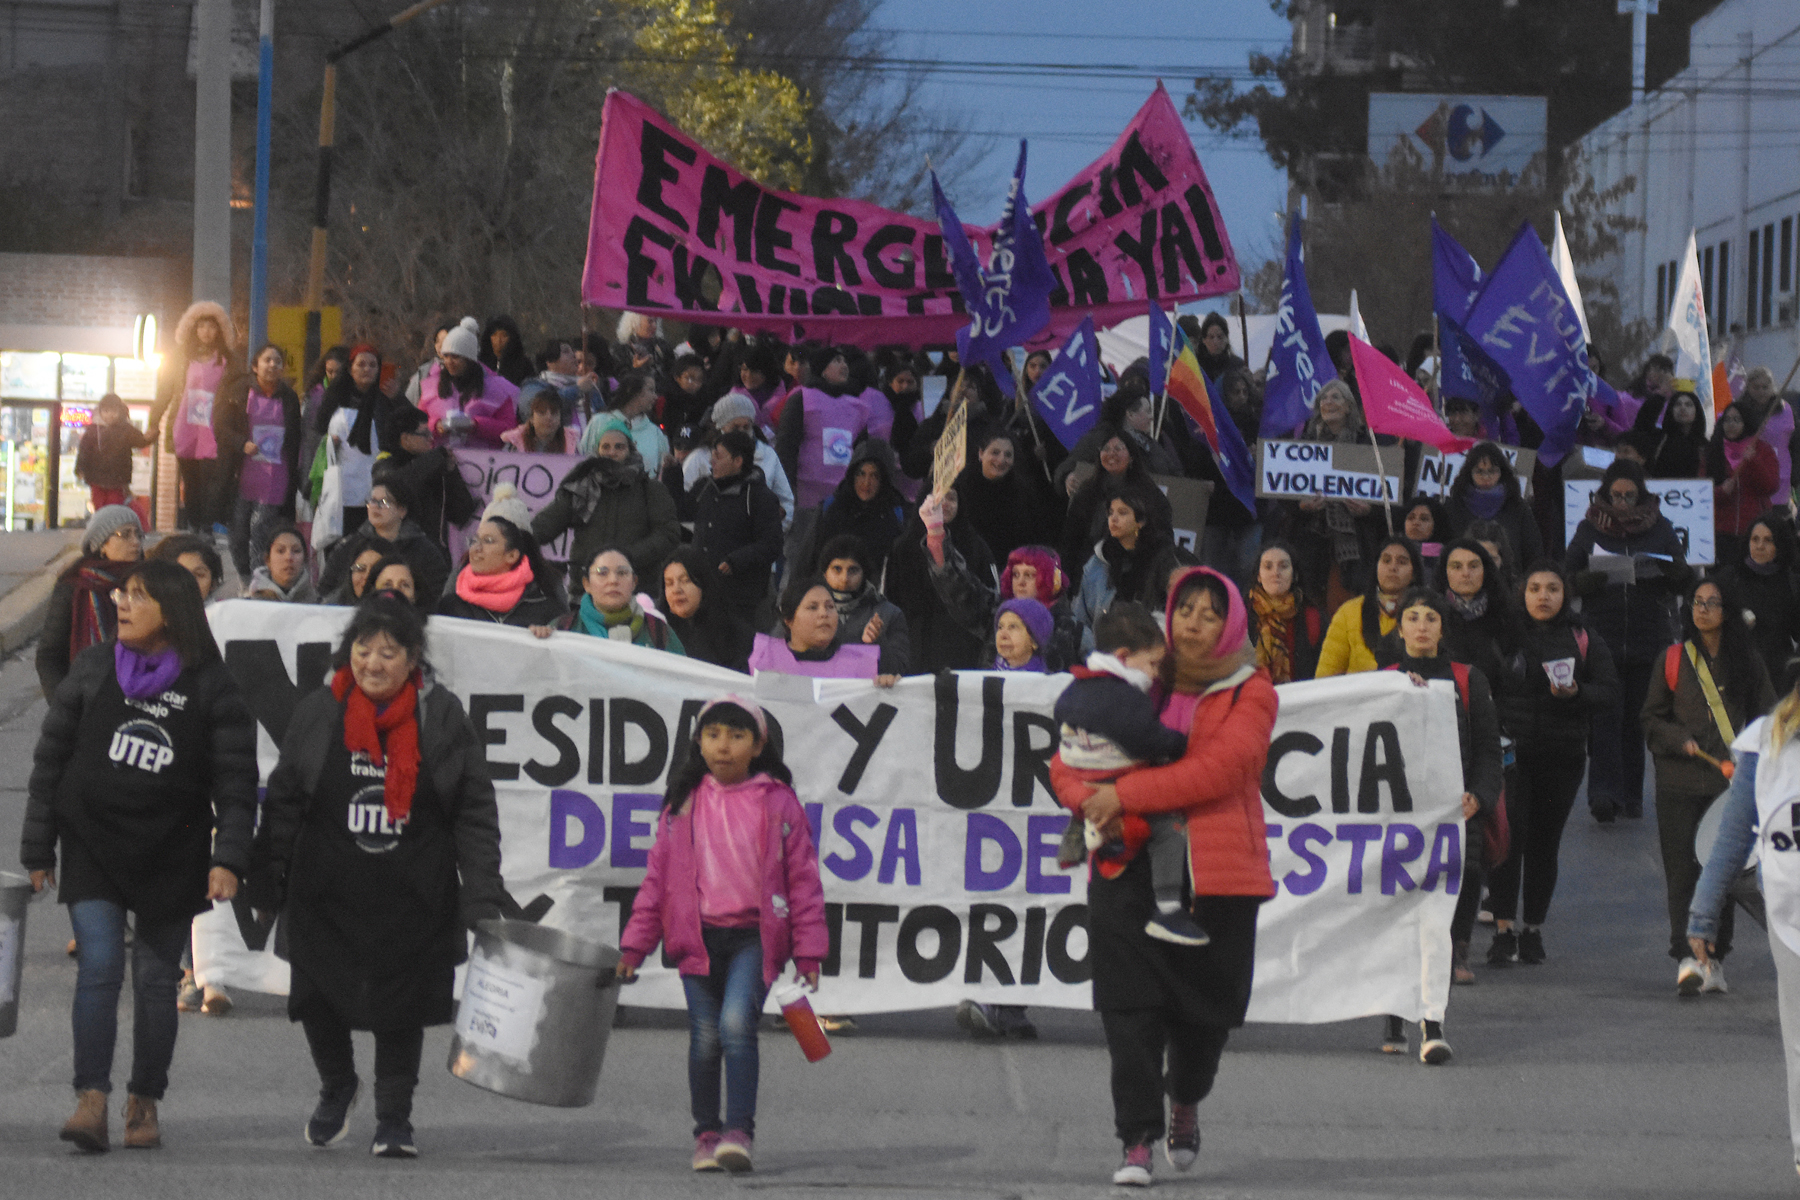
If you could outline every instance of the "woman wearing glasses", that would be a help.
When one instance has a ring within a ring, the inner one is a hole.
[[[125,505],[106,505],[90,516],[82,542],[82,557],[60,576],[52,592],[36,652],[36,667],[45,699],[51,698],[70,671],[72,662],[82,651],[113,636],[117,615],[110,595],[133,566],[143,559],[142,528],[134,511]]]
[[[1598,822],[1611,823],[1621,808],[1628,818],[1642,817],[1644,740],[1640,714],[1654,671],[1676,634],[1674,597],[1692,578],[1681,537],[1660,511],[1660,499],[1648,489],[1642,465],[1619,458],[1605,470],[1597,493],[1569,545],[1564,563],[1583,602],[1583,616],[1613,654],[1621,691],[1618,709],[1596,716],[1589,775],[1589,804]]]
[[[332,594],[345,584],[352,569],[366,551],[373,548],[381,555],[394,554],[404,559],[412,569],[416,584],[426,603],[434,605],[443,592],[450,573],[450,563],[443,549],[409,517],[413,507],[413,495],[399,479],[381,476],[369,489],[366,502],[367,521],[332,546],[319,585],[322,594]]]
[[[686,656],[682,641],[659,614],[646,609],[636,596],[637,577],[628,556],[620,549],[605,546],[594,554],[581,578],[583,595],[577,607],[554,623],[530,625],[530,631],[536,638],[547,638],[556,630],[566,630]]]
[[[1684,996],[1728,990],[1721,963],[1732,947],[1732,907],[1727,905],[1718,923],[1713,950],[1704,964],[1691,954],[1687,936],[1690,906],[1701,871],[1695,850],[1695,834],[1703,815],[1730,783],[1719,765],[1730,761],[1730,746],[1747,724],[1771,710],[1777,700],[1742,614],[1742,604],[1709,579],[1695,584],[1687,595],[1682,642],[1668,646],[1651,679],[1643,711],[1644,729],[1655,761],[1657,817],[1666,882],[1671,931],[1669,954],[1678,961],[1677,992]]]
[[[86,1151],[108,1150],[107,1112],[117,1028],[117,1007],[125,970],[127,913],[133,916],[134,1049],[123,1137],[127,1149],[160,1146],[157,1106],[165,1091],[177,1033],[177,988],[192,917],[235,895],[247,867],[257,800],[256,726],[218,652],[195,578],[176,562],[157,560],[135,566],[108,599],[117,612],[117,639],[90,647],[77,657],[52,699],[34,755],[20,856],[36,890],[56,886],[80,944],[73,1014],[75,1111],[60,1136]]]

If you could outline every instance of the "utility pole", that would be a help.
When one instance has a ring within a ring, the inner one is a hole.
[[[349,54],[377,40],[422,14],[447,2],[443,0],[421,0],[332,51],[326,57],[321,106],[318,169],[315,194],[315,215],[309,262],[302,374],[317,360],[321,351],[321,315],[326,267],[332,157],[335,137],[335,100],[337,63]]]
[[[274,0],[261,0],[259,35],[259,60],[254,228],[252,248],[248,353],[254,355],[267,338],[268,280],[268,214],[270,173],[274,11]]]
[[[1633,53],[1632,102],[1635,106],[1644,100],[1646,81],[1647,21],[1649,16],[1658,14],[1660,0],[1618,0],[1617,12],[1622,15],[1629,14],[1632,18]]]
[[[197,0],[197,29],[194,190],[193,300],[215,300],[229,311],[232,302],[230,261],[232,0]]]

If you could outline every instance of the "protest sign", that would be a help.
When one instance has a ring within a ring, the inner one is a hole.
[[[434,682],[461,698],[484,750],[498,798],[505,883],[521,904],[551,898],[546,924],[614,945],[642,880],[668,769],[706,698],[755,688],[779,736],[817,847],[831,938],[816,1009],[849,1014],[949,1006],[963,999],[1072,1008],[1091,1006],[1085,872],[1060,872],[1054,858],[1067,817],[1048,792],[1048,761],[1058,745],[1052,707],[1069,677],[969,672],[910,678],[887,690],[864,681],[745,676],[666,653],[564,632],[545,640],[489,623],[432,618],[429,633]],[[1452,694],[1447,683],[1421,689],[1393,672],[1285,686],[1262,786],[1276,896],[1262,907],[1252,1018],[1313,1023],[1381,1013],[1440,1018],[1449,987],[1449,923],[1461,877],[1460,771]],[[258,760],[266,780],[297,696],[321,684],[350,609],[227,600],[208,611],[216,636],[259,721]],[[281,993],[288,981],[273,935],[236,902],[220,904],[196,921],[196,956],[202,981]],[[653,954],[626,1002],[676,1010],[685,1005],[678,977]]]
[[[1203,538],[1207,514],[1214,485],[1211,480],[1198,480],[1154,474],[1150,478],[1169,500],[1171,508],[1171,521],[1173,537],[1176,544],[1197,554]]]
[[[1712,565],[1715,557],[1715,542],[1713,485],[1710,479],[1650,479],[1645,482],[1650,492],[1661,499],[1661,514],[1670,521],[1683,545],[1687,563],[1693,566]],[[1571,540],[1599,490],[1598,477],[1564,480],[1564,512],[1565,542]]]
[[[933,481],[932,494],[941,498],[954,484],[966,464],[968,432],[968,403],[966,397],[960,399],[953,395],[951,402],[954,406],[946,419],[943,431],[933,449]]]
[[[492,500],[494,491],[504,484],[511,484],[530,514],[534,515],[551,502],[565,475],[584,459],[578,455],[530,454],[524,452],[462,448],[452,452],[456,467],[475,502],[477,514]],[[448,531],[447,546],[452,563],[460,563],[474,526],[472,521],[468,530],[452,526]],[[571,530],[542,547],[546,559],[559,563],[567,561],[573,535]]]
[[[684,320],[724,323],[749,331],[863,344],[949,342],[969,321],[937,223],[855,200],[816,198],[769,189],[703,149],[644,101],[616,89],[608,94],[603,112],[582,295],[585,303],[615,309],[678,313]],[[1090,312],[1103,327],[1142,312],[1146,295],[1176,304],[1234,291],[1241,276],[1210,186],[1176,107],[1160,83],[1113,146],[1063,188],[1032,208],[1053,278],[1048,336],[1064,336]],[[989,261],[997,228],[964,227],[978,255]]]
[[[1397,502],[1401,494],[1401,476],[1380,470],[1374,447],[1367,445],[1264,439],[1257,443],[1256,496],[1266,498],[1361,500],[1368,503]],[[1402,457],[1397,448],[1386,457],[1397,462]]]
[[[1422,448],[1412,494],[1439,497],[1447,496],[1466,459],[1466,452],[1445,455],[1434,447],[1427,445]],[[1531,483],[1535,462],[1535,453],[1529,449],[1500,445],[1499,448],[1513,467],[1523,494],[1527,499],[1531,494]]]

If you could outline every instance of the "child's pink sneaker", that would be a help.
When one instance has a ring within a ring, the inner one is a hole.
[[[753,1140],[750,1135],[738,1130],[729,1130],[720,1138],[715,1151],[715,1159],[718,1166],[733,1174],[750,1172],[753,1168],[751,1153]]]
[[[721,1140],[720,1133],[708,1131],[696,1137],[692,1168],[696,1172],[716,1172],[724,1169],[716,1156]]]

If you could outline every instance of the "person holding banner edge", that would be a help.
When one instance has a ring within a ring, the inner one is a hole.
[[[1142,768],[1114,783],[1091,788],[1053,757],[1050,774],[1059,801],[1115,835],[1123,813],[1181,812],[1186,815],[1195,915],[1213,938],[1207,947],[1174,947],[1143,933],[1154,907],[1148,862],[1136,855],[1117,879],[1089,876],[1089,924],[1095,1007],[1100,1013],[1108,1044],[1115,1129],[1125,1152],[1114,1183],[1146,1187],[1151,1181],[1151,1145],[1166,1133],[1165,1155],[1178,1170],[1191,1169],[1201,1146],[1197,1106],[1210,1093],[1229,1033],[1244,1022],[1253,979],[1257,910],[1276,890],[1269,870],[1260,785],[1278,705],[1277,691],[1254,662],[1245,605],[1234,584],[1212,569],[1196,566],[1175,577],[1164,614],[1170,645],[1158,690],[1164,726],[1188,734],[1187,754],[1170,766]]]

